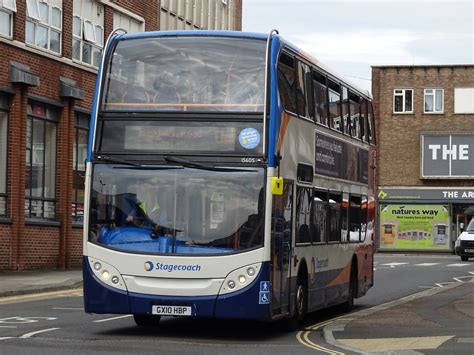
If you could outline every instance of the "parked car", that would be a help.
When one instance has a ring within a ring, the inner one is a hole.
[[[456,255],[460,256],[462,261],[468,261],[469,257],[474,257],[474,217],[468,225],[467,229],[460,234],[455,243],[455,251]]]

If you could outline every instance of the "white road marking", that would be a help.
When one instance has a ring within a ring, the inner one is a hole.
[[[133,316],[131,315],[122,315],[124,316],[120,316],[111,318],[96,320],[92,322],[94,322],[98,323],[103,322],[115,320],[124,318]]]
[[[23,338],[21,339],[30,338],[35,335],[46,332],[61,329],[59,328],[47,328],[49,329],[45,329],[32,332],[28,333],[25,334],[17,338]]]
[[[0,337],[0,341],[3,340],[11,339],[14,337]]]
[[[442,287],[450,285],[456,282],[444,282],[442,283],[435,283],[435,286],[440,287]]]
[[[466,282],[461,279],[468,279],[470,280],[473,279],[473,276],[461,276],[457,277],[454,277],[453,279],[458,282]]]
[[[438,265],[441,263],[422,263],[418,264],[415,264],[415,266],[431,266]]]
[[[407,265],[409,263],[401,262],[393,262],[391,263],[382,264],[380,265],[392,267],[403,265]]]
[[[57,318],[51,317],[26,317],[18,316],[16,317],[12,317],[0,319],[0,323],[15,324],[19,324],[36,323],[40,321],[41,320],[45,320],[49,321],[58,319]]]
[[[471,264],[465,263],[456,263],[454,264],[450,264],[446,266],[449,267],[461,267],[466,266]]]

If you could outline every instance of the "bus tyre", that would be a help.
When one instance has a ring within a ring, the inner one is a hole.
[[[356,270],[353,266],[351,270],[348,293],[348,297],[346,301],[341,305],[341,308],[343,312],[349,312],[353,309],[354,305],[354,299],[357,292],[357,274]]]
[[[299,274],[296,288],[295,301],[295,314],[291,317],[283,320],[282,325],[283,330],[288,331],[294,331],[298,329],[301,323],[304,319],[306,315],[307,311],[308,302],[307,293],[307,284],[304,279],[304,277]]]
[[[468,261],[469,257],[468,259],[468,256],[461,256],[461,260],[465,262]]]
[[[153,327],[157,327],[159,324],[161,317],[162,316],[156,315],[140,315],[134,314],[133,316],[136,324],[141,327],[148,327],[146,328]]]

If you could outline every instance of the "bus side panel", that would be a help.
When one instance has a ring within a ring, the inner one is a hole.
[[[271,314],[271,290],[266,291],[262,291],[262,285],[270,282],[270,262],[263,262],[259,277],[256,280],[251,286],[240,291],[226,295],[218,296],[216,303],[215,314],[216,318],[252,319],[264,321],[269,321],[272,319]]]
[[[130,306],[127,292],[109,287],[98,280],[94,275],[87,257],[83,257],[83,279],[84,307],[86,313],[97,313],[126,314],[130,314]]]
[[[373,244],[365,244],[358,247],[357,253],[358,269],[358,290],[356,298],[362,297],[368,290],[373,284]]]

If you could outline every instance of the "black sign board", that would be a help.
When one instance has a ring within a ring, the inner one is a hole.
[[[352,145],[345,141],[317,132],[315,134],[315,173],[336,178],[364,183],[368,183],[368,150]]]

